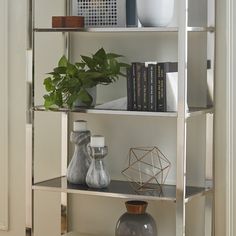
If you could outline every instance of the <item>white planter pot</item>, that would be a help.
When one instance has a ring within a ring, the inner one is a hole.
[[[95,87],[89,88],[87,89],[88,93],[92,96],[93,100],[91,105],[90,106],[90,107],[94,107],[96,104],[97,91],[96,86]],[[76,100],[74,103],[74,107],[86,107],[88,106],[79,100]]]
[[[137,2],[137,14],[139,19],[142,26],[147,26],[151,27],[156,26],[156,27],[161,26],[167,26],[170,22],[173,16],[174,8],[174,0],[136,0]]]

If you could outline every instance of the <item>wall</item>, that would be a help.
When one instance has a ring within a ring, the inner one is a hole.
[[[8,34],[6,33],[8,30],[8,6],[7,1],[1,1],[0,4],[1,13],[0,16],[0,22],[2,22],[2,29],[4,36],[0,37],[0,70],[2,71],[0,79],[1,86],[0,89],[0,108],[1,106],[0,113],[0,128],[1,132],[0,141],[0,169],[1,167],[0,174],[0,210],[1,208],[0,215],[0,230],[8,230],[8,62],[7,64],[8,58]]]
[[[226,139],[226,107],[225,105],[227,101],[226,100],[227,95],[226,90],[227,79],[226,74],[227,67],[226,63],[226,47],[227,49],[226,40],[226,3],[222,1],[217,1],[217,15],[216,24],[217,28],[216,41],[216,100],[215,135],[215,167],[216,187],[215,185],[216,196],[215,200],[216,202],[215,207],[216,215],[215,219],[216,233],[217,236],[226,235],[226,208],[225,204],[226,198],[226,160],[226,150],[227,146]]]
[[[8,0],[9,8],[8,12],[9,16],[8,28],[8,32],[1,32],[1,37],[8,33],[8,56],[8,67],[9,105],[8,103],[9,124],[8,128],[9,132],[9,159],[8,157],[9,165],[9,232],[0,231],[0,236],[15,236],[24,235],[25,217],[25,161],[25,106],[26,96],[25,81],[26,77],[25,60],[26,56],[25,52],[26,46],[26,1],[22,0],[18,1]]]

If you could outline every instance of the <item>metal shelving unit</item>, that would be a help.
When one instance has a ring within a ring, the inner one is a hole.
[[[35,106],[34,101],[34,69],[32,77],[33,78],[32,105],[32,119],[34,124],[34,112],[62,112],[62,117],[64,130],[67,134],[68,114],[72,112],[82,113],[133,116],[143,116],[173,118],[177,120],[177,146],[176,175],[176,185],[164,185],[162,191],[150,192],[146,194],[134,191],[127,182],[121,181],[113,180],[107,190],[92,190],[82,186],[75,186],[68,183],[65,177],[66,165],[66,161],[62,159],[62,166],[61,177],[53,179],[46,180],[42,182],[34,183],[33,172],[32,173],[32,184],[31,186],[32,192],[36,190],[60,192],[65,200],[68,193],[100,196],[129,199],[132,198],[150,200],[176,202],[176,236],[185,236],[186,218],[186,203],[195,198],[201,196],[206,196],[205,214],[209,215],[207,203],[211,209],[211,236],[214,236],[214,176],[213,165],[214,165],[212,152],[213,148],[213,144],[212,140],[206,144],[207,148],[206,153],[206,169],[211,169],[210,174],[206,172],[205,187],[186,186],[186,164],[187,160],[186,151],[187,147],[186,144],[187,122],[188,118],[202,115],[206,115],[206,135],[207,139],[213,139],[212,130],[214,118],[214,89],[215,35],[215,0],[208,0],[208,25],[205,27],[192,27],[188,25],[188,0],[179,0],[178,12],[179,14],[179,27],[145,27],[111,28],[36,28],[34,24],[34,0],[29,0],[32,7],[32,13],[31,26],[32,33],[31,48],[33,52],[32,61],[34,61],[34,33],[45,33],[62,32],[65,38],[65,50],[68,54],[68,48],[69,32],[86,33],[118,33],[135,32],[140,33],[151,32],[155,33],[170,32],[178,34],[178,112],[146,112],[119,110],[81,109],[57,109],[48,111],[42,106]],[[206,108],[192,108],[188,109],[186,105],[187,97],[188,65],[188,34],[202,32],[207,33],[207,59],[211,61],[211,72],[207,77],[207,82],[210,89],[208,103]],[[33,224],[28,228],[27,235],[33,235]],[[78,236],[81,234],[71,233],[64,234],[68,236]],[[69,0],[65,0],[65,6],[69,6]],[[31,216],[33,223],[33,213]],[[205,224],[205,228],[210,227]],[[32,202],[34,201],[32,193]],[[206,228],[205,232],[209,232]]]

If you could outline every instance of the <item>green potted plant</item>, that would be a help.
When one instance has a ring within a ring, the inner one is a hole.
[[[82,61],[71,64],[65,56],[62,56],[58,63],[58,66],[53,69],[53,72],[47,73],[51,76],[45,78],[44,83],[45,88],[47,92],[44,96],[44,105],[46,109],[57,108],[73,108],[78,100],[88,107],[92,105],[93,99],[89,91],[93,88],[98,84],[107,85],[114,82],[121,76],[125,77],[127,75],[121,72],[130,65],[119,61],[116,59],[123,56],[113,53],[108,53],[101,47],[95,54],[90,57],[86,56],[81,56]]]

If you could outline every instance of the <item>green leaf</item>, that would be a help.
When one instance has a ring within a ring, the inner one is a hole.
[[[63,106],[63,102],[62,95],[60,91],[57,91],[54,95],[55,103],[58,107],[62,107]]]
[[[84,103],[88,106],[90,106],[92,102],[92,100],[93,100],[91,95],[89,94],[87,90],[82,88],[78,94],[78,98]]]
[[[73,107],[73,103],[77,100],[79,96],[78,93],[73,93],[75,94],[71,94],[68,98],[66,102],[69,108],[72,108]]]
[[[68,59],[63,55],[60,59],[58,63],[58,66],[61,67],[66,67],[68,63]]]
[[[107,53],[107,59],[112,59],[116,58],[123,57],[123,55],[121,55],[113,53]]]
[[[73,77],[74,76],[78,73],[78,70],[75,65],[68,63],[67,70],[66,68],[66,73]]]
[[[48,109],[53,105],[55,104],[55,100],[53,94],[51,95],[45,95],[43,96],[45,101],[44,102],[44,106],[47,110]]]
[[[87,56],[81,56],[81,57],[86,64],[90,69],[94,69],[95,63],[93,59]]]
[[[93,57],[101,59],[106,59],[107,58],[105,50],[102,48],[98,50],[93,56]]]
[[[66,72],[67,68],[63,66],[58,67],[54,68],[55,75],[62,74],[66,74]],[[51,72],[50,74],[52,74]]]
[[[113,74],[116,74],[120,72],[120,68],[119,64],[116,60],[112,59],[110,61],[110,67]]]
[[[55,89],[55,85],[54,87],[51,77],[47,77],[49,78],[44,79],[44,83],[43,83],[47,92],[53,91]]]
[[[80,68],[84,69],[86,65],[86,63],[82,62],[78,62],[74,64],[79,68]]]
[[[92,71],[88,71],[80,74],[82,79],[86,78],[87,79],[93,79],[96,78],[94,79],[104,77],[104,73],[93,71],[95,72]]]

